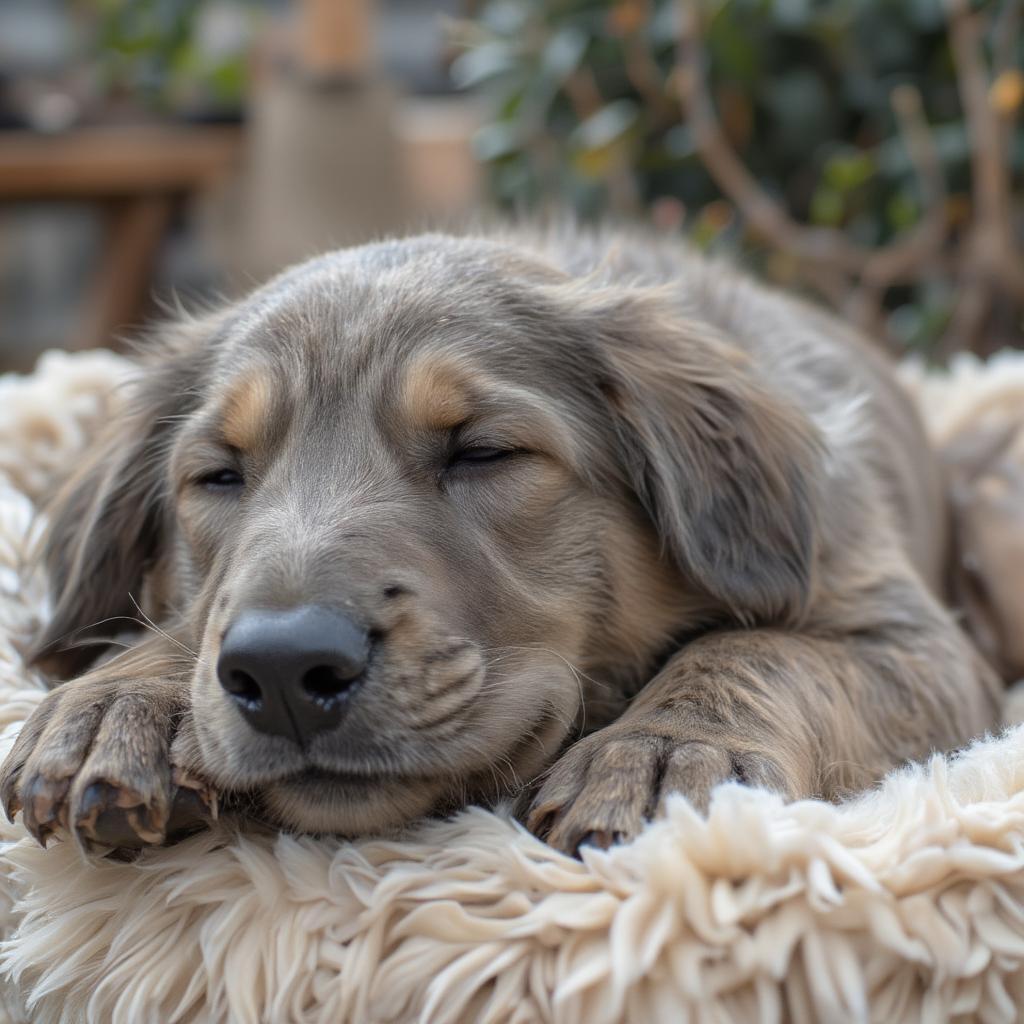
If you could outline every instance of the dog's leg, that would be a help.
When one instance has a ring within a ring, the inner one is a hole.
[[[999,721],[998,682],[951,619],[913,578],[887,581],[819,618],[833,628],[808,626],[799,632],[765,629],[713,632],[688,645],[644,688],[617,722],[576,743],[556,762],[533,801],[527,824],[535,833],[568,853],[587,842],[603,845],[634,836],[670,792],[682,792],[698,807],[705,808],[715,784],[731,779],[776,790],[789,798],[816,796],[834,799],[868,785],[901,761],[956,747]]]
[[[193,663],[170,636],[152,636],[112,661],[52,691],[24,725],[8,758],[0,769],[0,799],[10,819],[21,809],[25,826],[43,844],[56,831],[71,832],[87,850],[96,845],[125,848],[162,843],[167,838],[191,830],[217,813],[215,793],[192,776],[173,766],[171,750],[175,737],[185,737],[191,728],[189,690]]]

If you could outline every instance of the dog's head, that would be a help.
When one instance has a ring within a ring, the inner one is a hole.
[[[799,617],[807,601],[814,545],[815,434],[806,419],[762,390],[739,350],[679,315],[665,295],[572,278],[504,244],[433,236],[339,252],[289,271],[245,301],[199,321],[175,324],[149,351],[129,407],[57,500],[45,553],[56,593],[54,616],[40,648],[50,670],[72,673],[93,648],[66,645],[67,638],[110,634],[104,620],[133,615],[136,598],[159,624],[179,629],[196,656],[192,690],[199,768],[219,788],[255,793],[275,820],[300,829],[359,832],[522,784],[544,768],[586,717],[612,710],[645,680],[681,634],[715,621],[782,622]]]

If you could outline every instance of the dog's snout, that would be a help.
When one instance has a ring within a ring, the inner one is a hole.
[[[234,619],[224,636],[217,666],[219,681],[252,726],[262,732],[289,738],[301,745],[314,734],[337,725],[344,714],[353,689],[358,686],[368,663],[371,636],[343,613],[317,606],[305,606],[285,611],[247,610]]]

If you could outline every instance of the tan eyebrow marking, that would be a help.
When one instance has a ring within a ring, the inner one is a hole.
[[[466,366],[451,358],[427,355],[419,358],[406,371],[402,391],[403,401],[409,416],[418,424],[430,429],[450,429],[465,421],[471,414],[474,375]]]
[[[233,447],[243,451],[251,449],[258,440],[266,425],[273,404],[272,383],[265,371],[253,371],[243,378],[231,388],[224,403],[222,415],[222,429],[224,440]]]

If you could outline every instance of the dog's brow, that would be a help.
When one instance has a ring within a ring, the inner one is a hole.
[[[273,401],[271,378],[264,370],[252,370],[230,388],[224,402],[221,415],[223,437],[228,444],[242,451],[250,449],[258,439],[270,414]]]
[[[448,431],[471,421],[488,423],[508,440],[533,449],[556,453],[570,465],[578,464],[580,457],[578,442],[552,402],[530,389],[493,378],[458,358],[438,355],[425,355],[411,365],[405,375],[401,392],[405,414],[418,429]]]
[[[418,425],[428,429],[446,430],[457,426],[470,416],[473,406],[473,391],[479,389],[479,380],[475,389],[473,371],[456,360],[437,356],[424,356],[412,363],[406,371],[401,392],[406,413]]]

